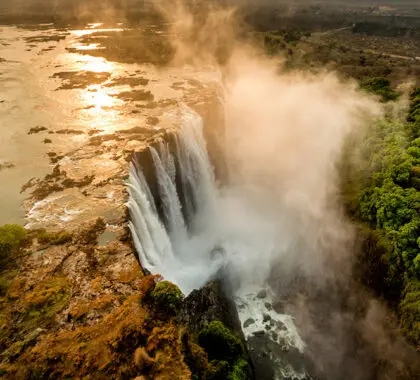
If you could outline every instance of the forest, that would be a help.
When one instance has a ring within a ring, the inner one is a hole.
[[[420,221],[419,213],[420,207],[420,88],[415,88],[410,94],[410,105],[405,120],[396,121],[390,116],[372,125],[360,146],[354,152],[353,168],[345,173],[343,180],[343,197],[349,214],[354,221],[361,223],[362,249],[359,259],[361,281],[370,287],[377,295],[382,297],[390,303],[398,313],[403,331],[413,344],[418,346],[420,342]],[[382,97],[382,101],[388,101],[397,95],[390,93],[389,81],[382,79],[363,84],[363,88]]]

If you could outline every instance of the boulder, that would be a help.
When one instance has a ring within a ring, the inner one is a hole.
[[[206,325],[213,321],[221,321],[224,325],[237,334],[244,340],[241,324],[233,301],[226,296],[220,281],[216,280],[209,283],[199,290],[195,290],[185,299],[181,310],[179,314],[179,318],[180,322],[188,326],[191,331],[198,332]]]

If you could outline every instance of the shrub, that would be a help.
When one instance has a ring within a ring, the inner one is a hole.
[[[228,362],[224,360],[218,361],[214,360],[209,364],[206,375],[206,379],[209,380],[224,380],[229,379],[230,370],[230,366]]]
[[[155,287],[151,294],[155,304],[158,309],[171,313],[176,312],[181,305],[184,298],[184,296],[178,287],[174,284],[168,281],[160,281]]]
[[[411,130],[414,137],[419,137],[420,135],[420,88],[415,88],[410,95],[410,108],[408,113],[407,120],[410,124]]]
[[[383,296],[393,305],[399,305],[398,309],[402,331],[413,344],[420,346],[420,227],[420,180],[420,142],[418,125],[420,113],[420,89],[412,91],[410,109],[406,124],[389,119],[373,124],[367,136],[357,149],[362,159],[353,179],[360,186],[354,186],[354,199],[358,199],[354,214],[370,227],[362,245],[362,256],[358,263],[365,284],[375,289],[378,295]],[[376,79],[369,82],[372,88],[386,88],[390,83]]]
[[[11,288],[19,287],[20,286],[16,283],[22,282],[22,279],[16,279],[17,271],[5,271],[1,273],[0,278],[0,296],[2,297],[9,293]],[[18,285],[17,287],[16,284]]]
[[[28,237],[28,233],[22,226],[13,224],[6,224],[0,228],[0,258],[6,257],[14,251],[21,247],[22,244],[26,241]]]
[[[54,320],[55,316],[67,306],[70,300],[70,281],[65,277],[50,277],[41,282],[29,293],[25,296],[24,300],[26,308],[24,317],[25,321],[25,328],[29,330],[42,325],[47,325]]]
[[[392,89],[390,81],[384,78],[371,78],[366,80],[361,83],[361,88],[366,91],[380,96],[382,101],[384,102],[397,100],[400,94]]]
[[[405,334],[410,341],[414,344],[420,347],[420,281],[416,280],[411,280],[407,285],[405,289],[405,295],[399,307],[400,312],[402,329]]]
[[[73,236],[69,233],[65,231],[54,232],[50,232],[42,231],[37,236],[39,243],[43,244],[58,245],[62,245],[67,243],[71,241]]]
[[[243,355],[244,351],[241,340],[220,321],[213,321],[202,329],[199,333],[198,339],[199,343],[207,352],[210,360],[226,360],[231,363]]]
[[[183,351],[184,361],[187,365],[191,371],[194,379],[196,378],[201,379],[202,377],[201,375],[206,372],[209,365],[208,360],[207,354],[202,347],[195,343],[192,338],[188,333],[184,332],[182,337]]]
[[[5,295],[6,294],[9,287],[10,281],[7,279],[3,277],[0,277],[0,295],[1,297]]]
[[[234,365],[230,374],[229,375],[229,380],[245,380],[252,379],[252,371],[247,361],[243,359],[239,359]]]
[[[18,271],[14,271],[8,273],[10,280],[10,281],[7,292],[7,296],[9,300],[15,300],[20,299],[26,283],[26,278],[17,276],[15,275],[19,272]]]
[[[115,298],[114,296],[110,295],[105,295],[105,296],[84,302],[78,302],[72,306],[67,315],[74,320],[82,320],[88,313],[92,311],[101,312],[106,310],[112,308]]]

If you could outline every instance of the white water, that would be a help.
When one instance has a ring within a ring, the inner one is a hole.
[[[165,278],[178,284],[186,295],[193,290],[202,287],[225,263],[220,256],[211,255],[211,251],[215,248],[214,234],[207,236],[206,224],[201,218],[206,214],[210,219],[214,208],[217,189],[202,131],[202,119],[189,109],[183,113],[181,129],[177,143],[178,159],[182,173],[176,173],[175,159],[170,152],[168,146],[162,142],[158,150],[150,148],[158,180],[159,196],[162,201],[165,222],[160,220],[153,197],[140,169],[134,165],[130,168],[129,192],[130,198],[128,204],[131,216],[130,227],[141,264],[152,273],[159,273]],[[176,190],[176,175],[181,175],[181,181],[185,196],[186,214],[191,220],[191,230],[187,232],[187,225],[182,210],[182,202]]]
[[[154,200],[140,167],[132,164],[128,186],[130,197],[128,204],[131,216],[130,228],[141,263],[149,271],[177,284],[185,294],[206,284],[220,270],[231,279],[236,293],[236,301],[241,324],[250,319],[254,322],[243,329],[247,339],[260,330],[266,331],[271,340],[282,347],[290,347],[302,352],[305,346],[298,333],[291,316],[267,310],[267,303],[273,303],[274,298],[266,283],[271,257],[285,249],[279,244],[274,224],[251,203],[247,197],[248,192],[237,188],[219,188],[216,183],[203,134],[203,122],[198,114],[186,107],[182,117],[181,127],[176,146],[176,158],[172,155],[167,145],[163,141],[158,150],[151,148],[163,213],[164,221],[160,220]],[[305,374],[297,372],[282,363],[277,378],[304,378]],[[178,175],[181,183],[184,199],[177,192],[176,181]],[[268,289],[265,299],[258,298],[257,293],[263,288]],[[264,315],[270,315],[271,327],[264,320]],[[179,162],[179,171],[175,169]]]
[[[259,297],[255,293],[236,298],[236,303],[239,317],[242,323],[244,335],[248,339],[262,331],[264,331],[271,341],[280,346],[282,351],[287,352],[291,347],[303,354],[305,348],[305,344],[300,337],[293,320],[293,316],[278,313],[272,308],[275,301],[275,295],[268,289],[264,298]],[[307,374],[303,368],[297,368],[293,366],[281,357],[277,357],[273,352],[267,353],[272,361],[278,367],[276,380],[285,379],[290,379],[303,380],[308,378]]]

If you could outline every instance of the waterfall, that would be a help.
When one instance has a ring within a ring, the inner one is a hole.
[[[215,199],[218,191],[203,133],[203,123],[201,117],[190,109],[186,109],[182,116],[180,132],[175,141],[175,149],[171,149],[170,143],[162,141],[158,148],[150,147],[156,178],[159,198],[162,203],[162,219],[160,218],[154,198],[138,163],[131,164],[128,188],[130,198],[128,203],[131,219],[129,225],[137,252],[143,267],[153,273],[157,273],[178,284],[185,294],[204,285],[223,265],[221,258],[215,259],[211,252],[215,245],[207,238],[205,242],[201,239],[208,233],[202,219],[204,215],[210,218],[215,206]],[[178,190],[177,182],[181,184],[181,195]]]
[[[237,310],[249,345],[263,332],[269,344],[267,355],[278,366],[277,379],[301,379],[308,378],[303,368],[281,359],[283,353],[292,350],[301,354],[305,348],[290,315],[276,313],[273,308],[275,298],[266,283],[267,274],[270,268],[270,256],[282,248],[271,222],[259,209],[254,208],[243,190],[228,186],[223,189],[217,185],[203,134],[203,122],[200,116],[189,108],[185,108],[181,120],[180,130],[172,145],[162,140],[158,147],[150,147],[156,183],[154,189],[159,194],[153,194],[142,172],[141,163],[135,162],[131,165],[128,187],[130,198],[128,203],[131,219],[129,225],[142,266],[152,273],[159,273],[166,279],[177,284],[185,294],[203,286],[222,269],[235,285]],[[161,204],[154,203],[157,195]]]

